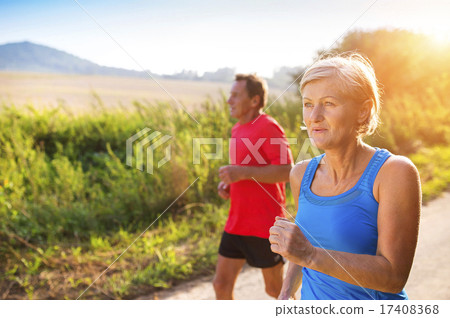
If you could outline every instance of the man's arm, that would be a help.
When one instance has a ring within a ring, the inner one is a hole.
[[[224,166],[219,169],[219,177],[224,183],[229,184],[243,180],[250,180],[254,178],[259,182],[266,183],[272,183],[285,182],[289,181],[289,174],[293,164],[287,164],[285,165],[270,165],[258,167],[259,166],[244,166],[232,165]]]
[[[220,197],[226,200],[228,200],[230,197],[230,188],[229,184],[227,184],[222,181],[221,181],[218,186],[218,193]]]
[[[269,164],[261,166],[243,165],[230,165],[219,168],[219,176],[222,181],[229,184],[243,180],[255,180],[262,183],[269,183],[288,182],[293,160],[288,141],[281,126],[274,122],[270,122],[264,127],[264,131],[259,132],[265,141],[258,148],[250,151],[255,156],[254,151],[256,151],[258,156],[257,162],[260,159]],[[249,147],[243,138],[244,144]]]

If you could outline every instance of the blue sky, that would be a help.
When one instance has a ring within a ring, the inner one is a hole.
[[[157,73],[171,73],[187,69],[201,72],[214,70],[220,67],[233,67],[240,72],[256,72],[269,77],[273,70],[282,66],[296,66],[310,63],[317,49],[328,48],[374,1],[358,0],[308,0],[211,1],[197,0],[189,1],[163,0],[150,1],[132,0],[126,1],[77,0],[118,43],[145,68]],[[140,68],[73,0],[41,1],[0,1],[0,44],[27,40],[59,49],[103,65],[135,69]],[[351,29],[374,29],[384,27],[397,27],[434,35],[439,40],[449,40],[450,28],[448,17],[450,10],[450,0],[378,0],[355,24]]]

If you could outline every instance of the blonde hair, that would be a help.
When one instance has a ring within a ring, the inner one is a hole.
[[[363,103],[369,100],[373,101],[370,115],[366,121],[358,128],[358,137],[363,137],[374,133],[379,122],[380,102],[380,88],[378,84],[372,64],[367,58],[357,53],[344,53],[344,54],[327,57],[316,62],[306,70],[300,83],[300,92],[302,92],[305,86],[309,83],[316,80],[327,78],[336,78],[343,92],[351,97],[355,101]]]

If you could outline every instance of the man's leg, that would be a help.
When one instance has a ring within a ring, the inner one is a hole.
[[[240,272],[246,261],[245,259],[231,258],[225,257],[219,254],[217,263],[216,268],[216,273],[213,282],[214,289],[216,294],[216,299],[221,300],[229,299],[228,300],[234,299],[233,295],[233,291],[234,287],[237,277]]]
[[[265,290],[268,295],[277,299],[282,287],[283,279],[283,262],[279,262],[278,264],[272,267],[262,269],[265,285]]]

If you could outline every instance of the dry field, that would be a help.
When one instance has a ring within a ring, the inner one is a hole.
[[[82,111],[95,102],[94,94],[98,95],[106,106],[115,107],[120,105],[129,106],[134,101],[168,101],[173,99],[150,78],[142,78],[78,75],[50,74],[13,72],[0,72],[0,102],[13,103],[18,106],[30,104],[36,107],[49,107],[56,106],[61,100],[75,112]],[[185,81],[181,80],[162,80],[157,80],[168,92],[188,109],[197,106],[209,96],[214,99],[221,98],[221,92],[228,93],[231,83]],[[281,94],[281,90],[272,90],[270,94]]]

